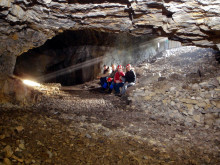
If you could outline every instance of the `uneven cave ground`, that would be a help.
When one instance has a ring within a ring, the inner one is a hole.
[[[98,81],[96,80],[72,87],[63,87],[64,90],[49,93],[45,92],[39,97],[39,102],[30,107],[22,107],[13,105],[1,106],[0,115],[0,164],[8,163],[15,164],[88,164],[200,164],[220,164],[220,127],[219,120],[210,124],[197,117],[204,115],[209,112],[218,116],[214,119],[219,119],[219,105],[220,97],[219,93],[220,89],[218,79],[215,78],[220,76],[220,66],[215,57],[215,52],[211,49],[205,49],[193,47],[183,47],[165,51],[157,56],[157,58],[146,61],[134,68],[137,74],[138,81],[135,87],[131,87],[125,97],[117,97],[112,94],[102,93],[99,90]],[[193,114],[184,107],[185,104],[180,102],[181,98],[190,96],[192,100],[207,97],[200,94],[205,94],[209,95],[209,92],[214,94],[206,98],[211,104],[206,103],[208,108],[195,105]]]

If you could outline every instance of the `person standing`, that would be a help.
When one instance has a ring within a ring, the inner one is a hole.
[[[136,76],[135,72],[131,69],[131,65],[129,64],[127,64],[126,67],[126,72],[124,78],[125,78],[125,82],[122,88],[121,95],[124,95],[128,87],[130,87],[134,85],[135,85],[136,81]]]

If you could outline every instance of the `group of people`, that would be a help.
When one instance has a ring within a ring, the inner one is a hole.
[[[100,78],[100,83],[103,91],[108,90],[108,93],[111,93],[114,88],[115,92],[115,95],[120,96],[124,95],[128,87],[135,85],[136,81],[136,76],[134,70],[132,69],[130,64],[127,64],[126,67],[126,71],[124,74],[122,65],[118,65],[116,70],[116,67],[113,63],[112,68],[111,70],[109,66],[104,65],[104,69],[102,74],[97,77]],[[121,91],[120,89],[121,87]]]

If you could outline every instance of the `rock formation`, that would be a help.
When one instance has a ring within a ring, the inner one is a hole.
[[[32,48],[41,46],[49,39],[66,30],[94,29],[93,30],[117,33],[126,32],[134,35],[167,36],[169,39],[181,41],[184,45],[193,45],[205,47],[210,47],[220,49],[220,14],[219,10],[220,2],[217,0],[194,0],[190,1],[184,0],[177,1],[165,0],[150,1],[140,0],[110,0],[106,1],[102,0],[94,0],[96,1],[86,0],[81,1],[73,0],[0,0],[0,7],[0,67],[0,89],[3,85],[4,79],[13,72],[16,60],[16,56],[18,56]]]

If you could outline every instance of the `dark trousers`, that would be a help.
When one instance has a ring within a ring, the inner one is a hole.
[[[107,83],[107,77],[101,77],[100,80],[101,85],[103,88],[107,88],[108,84]]]
[[[124,83],[115,83],[114,85],[114,89],[116,94],[120,93],[120,89],[118,88],[123,87]]]

